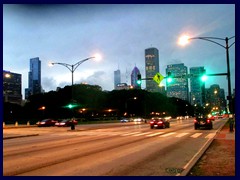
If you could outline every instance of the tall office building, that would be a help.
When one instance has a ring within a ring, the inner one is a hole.
[[[35,57],[37,58],[31,58],[30,61],[30,71],[28,75],[28,87],[29,88],[25,89],[25,99],[26,99],[31,95],[37,94],[42,92],[41,89],[41,60],[40,62],[39,57]]]
[[[167,96],[170,97],[175,97],[184,100],[189,101],[189,95],[188,97],[189,92],[188,83],[188,78],[173,78],[173,81],[169,83],[167,81]],[[187,67],[182,63],[178,64],[175,64],[167,65],[166,72],[167,75],[169,71],[170,72],[173,77],[176,76],[186,76],[188,72],[187,71]]]
[[[205,71],[204,67],[191,67],[190,70],[191,77],[190,78],[190,87],[191,91],[190,96],[190,103],[193,105],[197,104],[201,106],[203,106],[205,103],[205,82],[202,82],[201,78],[200,78],[202,73],[203,74]]]
[[[120,85],[121,82],[121,73],[119,69],[115,71],[114,72],[114,89],[117,89],[119,83]]]
[[[132,69],[131,78],[131,86],[136,89],[141,89],[141,84],[138,84],[137,82],[138,78],[138,74],[140,74],[140,73],[139,69],[135,66],[133,70]]]
[[[223,88],[222,90],[218,84],[214,84],[209,87],[211,88],[207,88],[206,91],[206,104],[208,104],[208,105],[212,111],[220,112],[221,113],[226,110],[226,105],[225,92]]]
[[[15,73],[8,71],[3,70],[3,98],[4,102],[7,102],[19,104],[21,105],[22,101],[22,75],[20,74]]]
[[[157,48],[152,47],[152,48],[145,49],[145,64],[146,78],[151,78],[155,76],[155,74],[159,72],[159,53]],[[151,81],[150,80],[146,81],[146,90],[150,91],[151,92],[160,92],[160,90],[157,83],[155,81]]]

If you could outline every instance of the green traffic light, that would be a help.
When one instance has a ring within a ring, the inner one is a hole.
[[[67,107],[71,109],[72,107],[73,109],[73,105],[71,104],[70,103]]]
[[[167,82],[170,83],[171,83],[173,79],[171,78],[167,78]]]
[[[204,83],[206,81],[208,77],[205,75],[204,74],[201,78],[201,79]]]
[[[137,84],[141,85],[140,84],[142,83],[141,80],[137,80]]]

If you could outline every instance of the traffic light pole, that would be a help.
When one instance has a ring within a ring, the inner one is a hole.
[[[187,75],[173,76],[169,76],[169,75],[165,77],[164,78],[164,79],[171,78],[183,78],[181,79],[190,78],[195,78],[203,76],[203,75],[203,74],[186,74]],[[228,71],[227,73],[222,73],[208,74],[204,74],[205,75],[208,76],[227,76],[229,79],[230,75]],[[231,114],[232,112],[232,99],[230,95],[229,97],[228,95],[227,100],[229,100],[229,110]],[[141,80],[153,80],[153,77],[149,78],[141,78]],[[228,85],[228,86],[230,89],[231,91],[231,87],[229,87],[229,84]],[[228,81],[228,84],[229,82],[231,81]],[[204,90],[203,91],[204,93]]]

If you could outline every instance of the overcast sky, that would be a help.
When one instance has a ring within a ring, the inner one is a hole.
[[[189,68],[191,67],[204,66],[208,73],[227,73],[226,60],[226,52],[224,48],[213,43],[202,40],[192,40],[187,46],[182,47],[177,44],[178,39],[182,34],[187,34],[191,37],[217,37],[222,38],[235,36],[235,5],[227,4],[222,5],[218,4],[204,4],[198,5],[194,4],[190,5],[186,4],[132,4],[113,5],[109,4],[87,5],[58,5],[54,4],[50,5],[23,5],[5,4],[3,7],[3,69],[16,73],[22,74],[22,93],[24,97],[24,89],[28,87],[28,77],[30,58],[39,57],[41,61],[41,66],[42,88],[47,92],[66,85],[71,85],[71,72],[65,67],[60,65],[56,65],[52,67],[47,66],[49,62],[59,62],[63,63],[74,64],[97,53],[101,54],[102,60],[97,62],[92,59],[81,64],[74,73],[74,83],[78,83],[85,82],[92,85],[99,85],[105,90],[113,90],[114,86],[114,70],[120,69],[122,76],[121,81],[130,84],[130,75],[135,65],[138,67],[143,77],[145,77],[145,64],[144,49],[151,47],[156,47],[159,51],[159,55],[160,73],[165,76],[166,66],[170,64],[182,63]],[[205,87],[208,88],[213,84],[219,84],[221,88],[225,88],[225,95],[227,95],[227,80],[226,76],[219,76],[215,77],[209,77]],[[232,89],[235,89],[235,44],[229,49],[230,57],[231,79]],[[218,42],[225,46],[225,41],[216,41]],[[235,42],[235,37],[228,44]],[[145,89],[145,81],[141,86]],[[165,79],[162,83],[165,85]]]

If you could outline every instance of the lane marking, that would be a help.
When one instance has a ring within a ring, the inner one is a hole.
[[[157,133],[146,135],[148,137],[156,136],[157,135],[165,133],[163,132],[157,132]]]
[[[212,138],[217,134],[215,133],[211,133],[209,134],[204,138]]]
[[[160,137],[165,137],[175,134],[177,132],[172,132],[170,133],[165,134],[163,135],[158,136]]]
[[[174,137],[179,137],[179,138],[184,136],[190,133],[181,133],[177,135]]]
[[[144,132],[146,133],[142,133],[131,135],[134,136],[138,136],[145,135],[150,133],[152,132]]]
[[[123,134],[120,136],[126,136],[136,134],[141,133],[139,132],[133,132],[131,133]]]
[[[203,134],[204,133],[196,133],[191,136],[192,138],[196,138]]]

